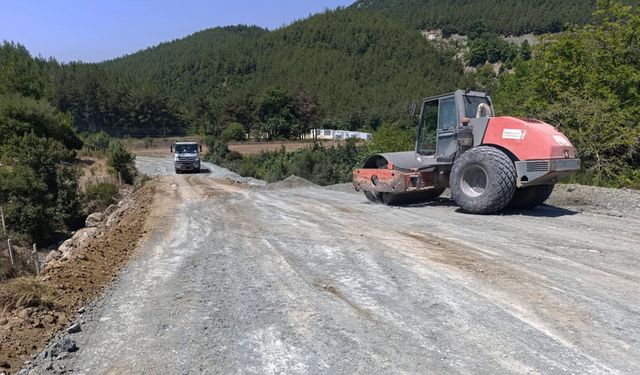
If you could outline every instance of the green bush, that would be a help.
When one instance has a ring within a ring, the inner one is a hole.
[[[242,158],[234,161],[227,164],[227,168],[234,171],[242,176],[257,177],[260,166],[254,156],[246,156]]]
[[[204,159],[227,168],[241,175],[260,179],[270,182],[280,181],[292,175],[298,176],[320,185],[328,185],[352,181],[352,169],[362,166],[367,156],[374,153],[383,152],[410,151],[415,148],[415,126],[413,118],[380,125],[374,134],[372,143],[364,145],[359,144],[357,140],[349,140],[343,145],[326,148],[318,143],[311,144],[310,147],[287,153],[284,148],[274,152],[263,152],[257,155],[243,157],[237,153],[229,151],[225,141],[212,137],[208,137],[204,139],[210,150]]]
[[[71,119],[44,100],[38,100],[13,94],[14,95],[0,95],[0,144],[4,140],[12,136],[20,136],[32,133],[37,136],[49,138],[59,142],[69,149],[80,150],[84,144],[73,129]],[[3,63],[0,58],[0,65]]]
[[[280,181],[292,175],[296,175],[320,185],[327,185],[351,181],[353,168],[361,164],[367,152],[364,146],[359,146],[353,141],[349,141],[344,145],[326,148],[319,144],[315,144],[308,148],[289,152],[282,150],[274,152],[264,152],[254,156],[246,156],[241,159],[223,163],[222,165],[241,175],[257,178],[270,182]]]
[[[410,151],[415,149],[416,135],[415,124],[407,120],[404,120],[393,123],[383,123],[373,135],[373,142],[369,144],[369,153],[392,152]]]
[[[82,138],[84,145],[83,149],[81,151],[82,154],[87,155],[105,155],[109,149],[109,147],[113,139],[108,134],[103,131],[99,131],[101,132],[84,134]]]
[[[85,195],[86,199],[99,202],[101,204],[107,206],[115,202],[118,195],[118,188],[115,184],[109,183],[99,183],[95,184],[91,183],[86,186],[85,191]]]
[[[243,158],[240,154],[236,152],[232,152],[229,150],[227,141],[221,138],[213,136],[207,136],[202,139],[202,142],[206,144],[208,151],[206,155],[204,156],[204,160],[208,161],[215,164],[223,166],[227,164],[232,161],[237,160]]]
[[[47,238],[57,230],[63,229],[67,226],[73,226],[80,216],[80,202],[78,192],[78,171],[68,163],[72,160],[72,154],[60,143],[50,139],[40,138],[32,133],[24,136],[9,138],[4,145],[0,145],[0,202],[4,207],[8,229],[14,233],[25,234],[37,241]]]
[[[228,141],[234,140],[237,141],[241,141],[245,139],[245,129],[243,125],[236,122],[234,122],[229,124],[225,130],[223,131],[221,136],[223,140]]]
[[[133,178],[135,174],[135,168],[134,164],[135,156],[128,151],[119,140],[110,144],[107,162],[108,166],[115,175],[120,175],[122,181],[129,184],[133,183]]]
[[[516,58],[520,52],[520,48],[516,45],[508,42],[504,40],[497,35],[492,33],[485,33],[479,37],[470,41],[468,45],[469,51],[469,65],[474,66],[479,66],[487,63],[496,63],[500,61],[511,64]]]

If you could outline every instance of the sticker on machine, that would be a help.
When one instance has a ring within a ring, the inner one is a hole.
[[[564,136],[560,135],[553,135],[553,137],[557,144],[563,146],[571,146],[571,144]]]
[[[503,139],[520,140],[524,140],[526,135],[526,131],[522,129],[503,129],[502,137]]]

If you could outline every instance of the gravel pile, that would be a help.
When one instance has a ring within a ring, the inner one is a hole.
[[[640,191],[628,189],[615,189],[573,184],[558,184],[549,199],[545,202],[549,205],[565,208],[569,208],[579,212],[590,212],[619,217],[640,217]]]
[[[313,187],[317,186],[317,185],[301,177],[296,176],[292,175],[281,181],[269,184],[266,187],[269,189],[284,189],[306,187]]]

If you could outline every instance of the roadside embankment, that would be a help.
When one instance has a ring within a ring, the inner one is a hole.
[[[145,223],[153,203],[154,183],[149,183],[137,191],[126,195],[121,201],[109,207],[101,214],[91,215],[87,221],[87,227],[82,229],[49,255],[47,264],[39,276],[18,278],[0,285],[0,360],[0,372],[12,373],[17,372],[32,353],[40,349],[57,332],[63,329],[72,321],[78,310],[88,301],[98,296],[105,286],[109,284],[131,257],[139,243],[147,231]]]

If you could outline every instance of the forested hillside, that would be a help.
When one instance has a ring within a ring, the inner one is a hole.
[[[481,66],[484,60],[507,59],[510,67],[519,51],[502,43],[498,54],[487,51],[500,43],[491,32],[512,33],[558,31],[565,22],[583,23],[590,18],[593,1],[537,1],[501,0],[496,4],[483,0],[461,2],[401,0],[397,1],[360,1],[352,6],[318,14],[274,31],[248,26],[231,26],[207,30],[98,65],[71,64],[53,72],[55,90],[54,99],[58,107],[74,116],[76,125],[80,130],[105,130],[112,134],[150,135],[173,134],[185,131],[219,134],[231,123],[241,123],[247,132],[279,137],[297,136],[312,126],[353,129],[364,128],[374,129],[383,121],[397,119],[408,111],[412,102],[422,97],[460,87],[472,87],[474,78],[464,74],[464,62],[455,48],[443,43],[425,41],[417,29],[429,26],[442,27],[448,32],[476,33],[479,41],[475,44],[472,65]],[[271,103],[282,103],[281,107],[268,109],[272,115],[265,116],[264,109]],[[500,10],[485,11],[490,6]]]
[[[66,65],[61,65],[54,61],[42,62],[53,87],[51,100],[61,111],[71,114],[76,129],[82,132],[104,131],[116,136],[130,135],[134,136],[169,135],[184,134],[187,120],[181,116],[178,103],[165,93],[164,87],[149,79],[138,79],[135,74],[108,73],[102,68],[94,64],[73,63]]]
[[[247,132],[283,136],[297,136],[311,126],[354,129],[375,128],[383,121],[397,119],[408,111],[413,101],[425,96],[462,87],[472,87],[474,78],[464,74],[464,60],[453,47],[442,43],[426,41],[417,29],[442,26],[445,31],[467,33],[480,41],[474,44],[473,66],[481,66],[484,60],[507,59],[510,67],[519,51],[501,43],[501,53],[484,52],[497,44],[495,33],[512,34],[557,31],[566,23],[583,23],[590,19],[594,1],[531,1],[509,0],[493,1],[479,0],[462,2],[402,0],[398,1],[361,1],[348,8],[327,11],[274,31],[248,26],[235,26],[210,29],[127,56],[100,64],[106,72],[91,74],[98,77],[99,92],[74,83],[62,85],[61,107],[73,112],[82,129],[92,129],[115,124],[114,119],[120,118],[120,108],[131,109],[126,105],[115,106],[115,117],[108,114],[94,119],[95,110],[82,101],[76,103],[70,99],[106,95],[110,104],[122,97],[118,90],[121,85],[101,82],[130,80],[141,81],[135,87],[148,87],[145,94],[130,94],[151,100],[150,108],[163,107],[175,117],[158,119],[142,116],[157,127],[171,124],[177,129],[187,127],[192,131],[220,134],[230,123],[241,123]],[[267,124],[269,119],[259,113],[275,92],[282,97],[274,101],[287,104],[269,111],[285,114]],[[306,113],[305,103],[313,105],[313,117]],[[143,129],[144,125],[128,120],[128,126]],[[291,124],[282,131],[273,129],[284,126],[275,122]],[[86,67],[71,67],[86,72]]]
[[[349,7],[318,14],[274,31],[248,26],[234,26],[207,30],[101,64],[59,64],[54,61],[33,60],[36,67],[45,73],[25,85],[17,82],[26,97],[45,98],[58,109],[70,115],[76,128],[85,131],[105,130],[114,135],[169,135],[193,132],[220,137],[225,131],[240,139],[243,132],[271,138],[296,138],[312,127],[374,130],[405,117],[413,101],[460,87],[485,89],[495,94],[496,102],[510,114],[539,117],[567,129],[587,167],[587,174],[601,184],[630,185],[637,180],[637,102],[637,36],[620,28],[634,21],[638,5],[626,8],[618,1],[601,1],[594,16],[594,1],[504,0],[443,1],[437,0],[362,0]],[[565,33],[545,38],[546,42],[532,50],[529,46],[516,47],[499,38],[497,33],[554,32],[566,27]],[[462,53],[456,43],[426,40],[419,30],[433,27],[469,35],[468,54]],[[599,109],[587,117],[581,108]],[[505,62],[500,69],[488,63]],[[478,69],[465,71],[465,63]]]
[[[561,31],[566,24],[583,24],[589,21],[596,2],[595,0],[442,0],[358,0],[352,7],[365,11],[378,11],[388,16],[402,20],[416,29],[423,29],[438,28],[443,29],[445,35],[456,33],[467,35],[476,35],[486,31],[504,35],[519,35],[527,33],[553,33]]]
[[[127,57],[102,64],[107,71],[147,78],[163,86],[172,97],[188,106],[198,99],[204,98],[217,114],[259,96],[269,87],[278,87],[290,93],[302,90],[317,101],[327,117],[344,120],[355,116],[396,115],[407,112],[412,100],[431,93],[450,90],[463,84],[463,64],[454,59],[455,51],[446,47],[427,42],[414,30],[401,23],[376,14],[366,14],[355,10],[344,9],[321,14],[272,32],[250,27],[219,28],[198,33],[188,38],[159,46]]]

